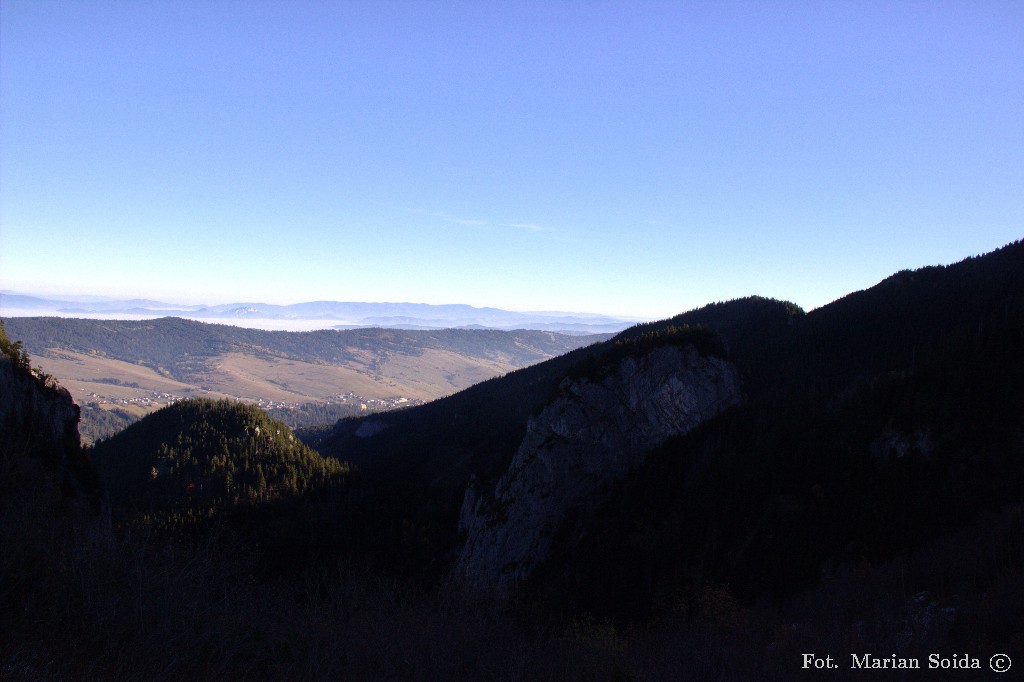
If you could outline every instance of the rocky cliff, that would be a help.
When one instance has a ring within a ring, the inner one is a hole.
[[[80,447],[78,427],[80,411],[67,390],[36,376],[26,368],[18,366],[7,356],[0,354],[0,432],[6,448],[22,448],[29,452],[76,450]]]
[[[724,359],[701,354],[692,346],[669,345],[619,359],[612,365],[587,375],[563,379],[556,397],[533,418],[511,464],[493,491],[485,490],[474,480],[466,491],[460,517],[460,528],[468,535],[458,563],[460,573],[477,586],[505,588],[520,582],[547,556],[553,536],[569,510],[640,463],[648,451],[672,436],[682,435],[740,400],[740,381],[735,367]]]
[[[5,352],[0,354],[0,499],[0,524],[15,516],[23,521],[26,515],[47,516],[54,514],[52,521],[63,527],[69,519],[73,525],[85,522],[91,525],[100,506],[99,484],[93,467],[81,449],[78,427],[80,411],[68,391],[49,378],[29,369],[27,357]]]

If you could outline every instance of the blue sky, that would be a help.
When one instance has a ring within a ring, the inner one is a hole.
[[[660,318],[716,300],[761,293],[814,308],[904,268],[951,262],[1004,245],[1024,234],[1024,2],[1004,2],[382,2],[61,2],[6,0],[0,6],[0,288],[43,293],[82,292],[191,302],[345,300],[465,303],[521,310],[569,310]]]

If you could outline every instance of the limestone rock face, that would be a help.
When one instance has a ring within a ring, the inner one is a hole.
[[[4,441],[17,440],[21,443],[7,442],[8,447],[19,445],[29,449],[78,448],[80,444],[78,428],[80,409],[66,389],[59,387],[44,387],[27,371],[16,368],[9,358],[0,356],[0,431],[5,436]]]
[[[103,504],[101,487],[95,467],[82,450],[78,428],[80,409],[68,391],[5,353],[0,351],[0,546],[10,559],[7,566],[50,565],[42,562],[52,561],[66,571],[61,556],[68,551],[89,548],[112,548],[114,541],[109,507]],[[26,572],[22,580],[31,579]],[[51,576],[49,568],[44,573]]]
[[[639,464],[649,450],[673,436],[683,434],[741,400],[740,376],[732,364],[720,358],[703,356],[690,346],[662,346],[639,356],[628,356],[597,376],[564,379],[556,398],[529,422],[527,432],[507,472],[502,476],[493,492],[482,490],[474,479],[465,494],[459,525],[468,535],[458,563],[461,574],[477,586],[505,588],[522,581],[548,554],[553,534],[571,507]]]

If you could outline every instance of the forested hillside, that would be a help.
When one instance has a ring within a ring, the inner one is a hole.
[[[347,468],[333,458],[324,458],[301,443],[287,426],[254,407],[235,402],[192,399],[161,409],[93,448],[91,455],[109,492],[117,523],[146,523],[162,526],[204,521],[241,505],[255,505],[283,497],[299,495],[335,481]]]

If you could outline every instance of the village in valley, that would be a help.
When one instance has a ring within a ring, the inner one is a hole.
[[[234,400],[259,407],[293,428],[330,425],[341,418],[410,407],[423,404],[423,399],[399,396],[379,398],[368,398],[352,392],[338,392],[316,401],[285,401],[254,397],[235,396]],[[122,396],[102,395],[94,389],[79,388],[75,401],[82,409],[80,432],[84,441],[90,443],[110,436],[137,420],[155,411],[191,397],[197,397],[200,393],[185,395],[170,392],[144,391],[137,395],[123,395],[124,384],[118,384]]]
[[[120,398],[105,396],[92,392],[79,397],[79,401],[117,407],[137,407],[149,411],[172,405],[188,397],[171,393],[162,393],[154,391],[149,394],[126,398]],[[339,404],[357,407],[360,411],[374,412],[421,405],[424,401],[420,399],[403,397],[367,398],[350,392],[333,394],[321,402],[325,404]],[[258,397],[245,397],[237,396],[236,400],[268,410],[274,409],[297,410],[310,403],[308,402],[271,400]]]

